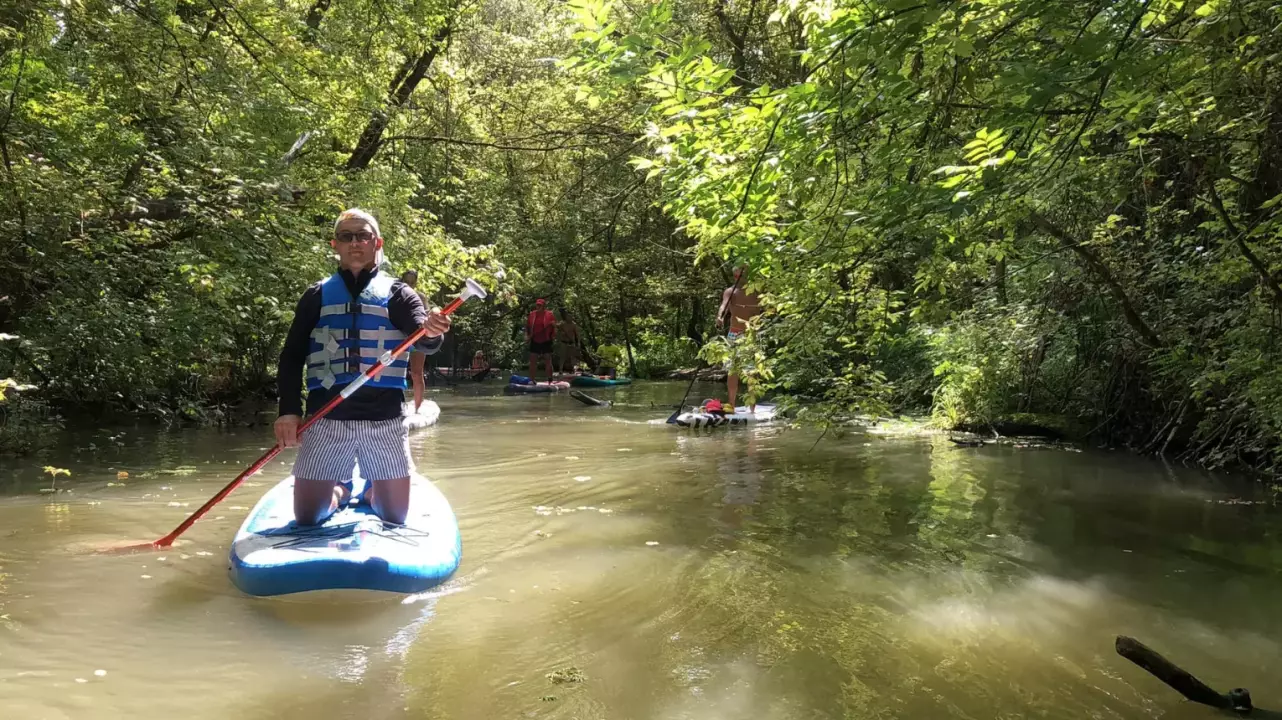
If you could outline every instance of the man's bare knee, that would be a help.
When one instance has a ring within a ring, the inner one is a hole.
[[[330,512],[334,505],[334,495],[336,483],[322,481],[302,479],[295,479],[294,496],[294,513],[297,524],[304,526],[311,526],[319,524],[329,517]]]
[[[372,504],[375,513],[386,522],[397,524],[404,524],[407,518],[409,506],[410,478],[406,477],[377,481],[375,485],[378,489],[374,496]]]

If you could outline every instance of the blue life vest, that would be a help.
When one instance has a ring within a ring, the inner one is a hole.
[[[384,353],[392,350],[408,337],[390,323],[388,308],[394,278],[382,273],[375,273],[355,303],[342,277],[336,273],[323,282],[320,317],[311,334],[306,376],[308,389],[313,390],[348,384],[375,365]],[[404,352],[384,368],[379,375],[368,382],[368,386],[403,389],[407,387],[408,361]]]

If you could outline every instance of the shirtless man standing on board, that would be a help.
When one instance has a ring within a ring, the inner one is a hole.
[[[733,346],[736,340],[745,331],[748,320],[761,313],[760,301],[757,295],[747,291],[742,287],[745,273],[748,269],[746,264],[741,264],[734,267],[733,274],[736,284],[724,290],[722,302],[717,314],[716,325],[719,331],[723,326],[725,314],[729,311],[731,318],[727,339],[732,347],[731,357],[726,366],[730,412],[734,412],[738,391],[738,368],[734,367]],[[750,412],[755,412],[755,398],[750,407]]]

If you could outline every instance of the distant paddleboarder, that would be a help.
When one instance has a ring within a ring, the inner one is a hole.
[[[736,283],[724,291],[722,300],[716,319],[716,326],[719,331],[724,325],[724,318],[728,311],[731,318],[729,330],[726,337],[730,347],[730,357],[726,364],[729,405],[732,413],[736,406],[740,370],[751,369],[750,365],[740,366],[735,355],[735,343],[746,329],[748,321],[761,313],[760,298],[755,294],[744,289],[748,267],[745,262],[736,266],[732,272]],[[755,412],[756,405],[754,398],[749,410]]]
[[[580,347],[582,343],[581,331],[579,327],[571,318],[569,312],[564,308],[560,308],[561,319],[557,326],[557,338],[558,363],[562,373],[573,373],[577,371],[580,360]]]
[[[546,299],[540,298],[536,300],[535,309],[529,313],[526,324],[525,337],[529,346],[529,378],[537,383],[536,367],[539,360],[543,360],[547,370],[549,382],[553,381],[553,348],[556,330],[556,321],[552,313],[546,309]]]

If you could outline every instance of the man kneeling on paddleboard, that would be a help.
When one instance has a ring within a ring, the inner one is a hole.
[[[274,433],[282,448],[296,445],[302,410],[300,383],[306,366],[307,410],[311,415],[420,327],[426,332],[414,347],[428,355],[438,351],[451,325],[450,317],[429,311],[413,288],[379,269],[383,242],[376,219],[364,211],[349,208],[338,216],[331,245],[339,257],[339,269],[330,277],[307,288],[300,300],[278,364],[279,414]],[[319,524],[350,499],[352,474],[357,462],[369,488],[363,498],[383,520],[403,525],[409,507],[410,479],[414,467],[401,415],[407,381],[408,360],[402,355],[305,432],[294,467],[294,511],[299,525]]]

